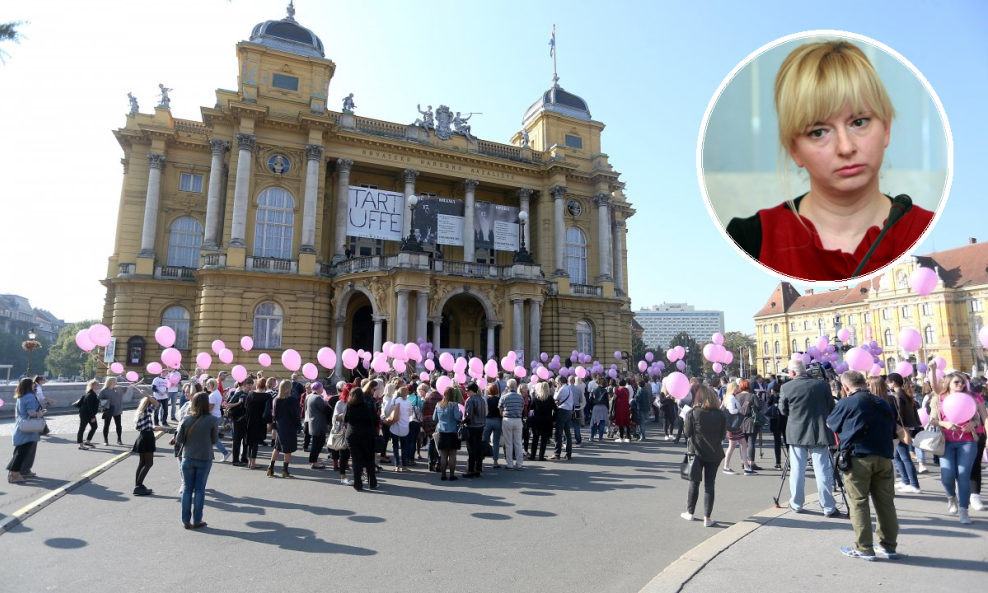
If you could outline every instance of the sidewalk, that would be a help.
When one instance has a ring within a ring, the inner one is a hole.
[[[896,593],[915,592],[980,590],[988,573],[988,511],[971,511],[973,525],[961,525],[957,517],[946,515],[946,501],[935,465],[931,467],[931,473],[921,476],[922,495],[896,495],[896,505],[900,529],[898,540],[899,560],[892,561],[880,558],[873,562],[843,557],[839,547],[853,545],[854,534],[849,520],[825,519],[815,501],[808,502],[802,514],[772,508],[721,531],[674,562],[647,585],[641,592],[700,592],[730,590],[749,591],[767,587],[781,591],[866,591],[882,585],[894,587]],[[717,504],[729,504],[727,496],[720,496]]]

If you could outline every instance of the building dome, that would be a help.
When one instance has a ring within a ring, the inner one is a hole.
[[[583,120],[591,120],[591,115],[586,101],[576,95],[566,91],[558,85],[558,81],[556,78],[552,87],[548,90],[534,103],[528,109],[523,118],[523,124],[527,122],[538,113],[543,110],[553,112]]]
[[[302,56],[324,58],[325,54],[322,41],[310,30],[298,24],[294,17],[295,12],[294,5],[290,2],[287,8],[287,16],[281,20],[269,20],[255,26],[248,41],[270,48]]]

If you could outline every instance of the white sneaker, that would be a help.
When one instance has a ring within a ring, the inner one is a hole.
[[[712,527],[716,526],[716,523],[711,519],[706,519],[705,517],[704,522],[704,527]]]
[[[922,463],[921,462],[918,466],[917,473],[921,474],[928,473],[928,469],[926,465]]]
[[[960,508],[958,512],[961,525],[962,524],[970,524],[973,522],[970,518],[968,513],[968,509]]]
[[[895,490],[897,491],[901,491],[909,487],[909,484],[898,482],[895,486]]]
[[[222,462],[227,462],[232,456],[233,455],[229,452],[223,455]]]
[[[958,508],[957,501],[956,497],[949,497],[948,500],[948,506],[947,511],[949,515],[954,515],[958,514]]]
[[[900,492],[904,494],[921,494],[922,490],[918,487],[908,485],[900,489]]]
[[[688,512],[682,512],[680,516],[684,519],[688,521],[693,521],[694,519],[693,515]]]
[[[341,484],[343,485],[352,486],[353,484],[353,480],[346,478],[342,478],[341,480]]]
[[[981,494],[970,494],[970,509],[978,511],[984,510],[984,505],[981,499]]]

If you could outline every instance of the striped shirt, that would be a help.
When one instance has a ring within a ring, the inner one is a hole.
[[[524,403],[524,398],[516,392],[507,392],[500,399],[498,406],[503,412],[503,417],[508,418],[522,418]]]
[[[135,423],[137,432],[149,431],[153,431],[153,425],[154,411],[153,407],[149,405],[145,409],[136,419]]]

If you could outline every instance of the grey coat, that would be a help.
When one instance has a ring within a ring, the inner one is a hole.
[[[826,420],[836,405],[827,383],[804,374],[784,384],[781,389],[779,408],[781,414],[788,416],[788,422],[786,430],[786,438],[789,445],[812,448],[835,445],[834,435],[826,424]]]
[[[213,462],[213,447],[218,440],[218,419],[210,413],[201,417],[189,414],[184,417],[176,432],[176,444],[183,445],[181,458]]]
[[[330,412],[326,401],[321,394],[312,393],[307,397],[305,402],[306,410],[306,416],[310,435],[324,435],[327,431]]]

